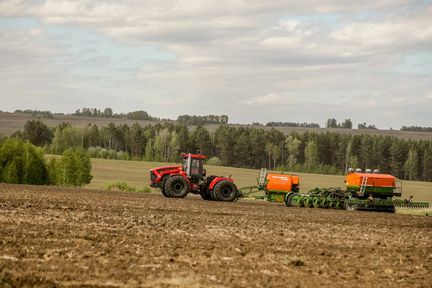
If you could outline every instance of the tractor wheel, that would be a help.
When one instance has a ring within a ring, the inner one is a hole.
[[[210,183],[218,176],[208,176],[204,182],[204,183],[201,184],[199,193],[203,200],[215,200],[212,195],[212,190],[209,189]]]
[[[189,191],[189,185],[187,181],[183,176],[177,175],[176,176],[172,176],[165,180],[164,189],[166,194],[170,196],[167,197],[180,198],[185,198]]]
[[[231,202],[235,200],[237,196],[237,189],[234,183],[230,181],[226,180],[221,180],[215,185],[213,189],[213,193],[212,193],[215,200],[222,201]]]
[[[160,186],[161,191],[164,196],[169,198],[170,197],[172,196],[166,191],[165,187],[165,183],[167,179],[167,176],[165,176],[163,180],[161,185]]]
[[[202,199],[207,200],[213,200],[212,196],[210,191],[206,190],[204,191],[200,191],[200,193],[199,193],[202,198]]]

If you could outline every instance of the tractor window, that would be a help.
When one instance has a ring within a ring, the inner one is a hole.
[[[202,159],[191,159],[191,161],[190,174],[195,177],[202,177],[202,173],[203,169]],[[187,172],[188,170],[188,159],[186,158],[182,161],[183,171]]]
[[[201,173],[200,172],[202,167],[200,167],[202,162],[198,159],[192,159],[192,163],[191,172],[192,175],[198,175],[198,177]]]
[[[182,163],[183,171],[187,171],[187,158],[186,158],[182,160]]]

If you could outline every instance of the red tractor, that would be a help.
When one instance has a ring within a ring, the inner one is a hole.
[[[203,167],[203,162],[206,156],[199,154],[181,153],[182,165],[157,167],[150,170],[150,176],[151,182],[150,186],[161,189],[162,194],[167,197],[178,198],[184,198],[190,192],[196,194],[200,194],[204,200],[227,201],[233,201],[238,198],[239,194],[236,186],[231,178],[216,176],[206,176],[206,171]]]

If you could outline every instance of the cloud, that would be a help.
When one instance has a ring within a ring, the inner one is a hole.
[[[282,97],[278,95],[273,93],[269,93],[269,94],[254,97],[250,99],[243,101],[243,105],[244,104],[248,106],[272,106],[277,105],[286,104],[286,101]]]
[[[286,109],[292,105],[284,95],[288,95],[313,116],[298,112],[298,118],[311,117],[310,121],[323,121],[320,117],[333,117],[325,111],[312,112],[325,106],[332,113],[337,113],[339,107],[365,107],[359,116],[371,117],[385,110],[401,113],[399,118],[403,119],[403,110],[398,107],[402,102],[393,99],[411,99],[412,95],[430,95],[431,73],[425,68],[420,75],[404,75],[416,63],[421,63],[424,56],[419,56],[417,61],[405,61],[409,55],[426,53],[432,49],[432,4],[422,1],[398,0],[371,1],[318,0],[306,1],[244,1],[240,0],[228,1],[205,0],[201,1],[155,1],[63,0],[29,1],[6,0],[0,2],[0,16],[10,19],[34,19],[34,26],[24,29],[5,26],[0,32],[0,48],[3,67],[0,71],[4,76],[13,70],[8,79],[8,91],[15,89],[25,94],[26,87],[34,83],[23,76],[38,74],[35,65],[44,65],[44,78],[37,76],[41,83],[54,79],[58,85],[52,93],[72,96],[74,92],[95,97],[94,102],[112,103],[127,110],[150,103],[151,114],[174,118],[179,113],[223,113],[240,122],[254,118],[283,121],[284,113],[276,114],[274,109]],[[239,104],[245,105],[251,110],[267,107],[252,115],[237,110]],[[89,41],[94,41],[91,54],[82,51]],[[414,99],[407,104],[414,109],[420,100]],[[83,103],[77,106],[86,106],[86,97],[81,96]],[[149,47],[161,53],[148,53]],[[155,54],[171,55],[165,58]],[[427,105],[430,98],[424,96]]]

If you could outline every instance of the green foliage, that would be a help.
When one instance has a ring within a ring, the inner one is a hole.
[[[69,148],[64,151],[60,160],[58,164],[53,164],[57,171],[50,174],[57,176],[51,178],[57,178],[57,182],[56,184],[64,186],[81,187],[86,184],[90,183],[92,178],[91,171],[91,165],[90,158],[85,149],[77,149]]]
[[[70,148],[83,147],[83,131],[78,128],[72,127],[69,125],[63,126],[58,126],[55,131],[51,149],[54,154],[62,154],[66,149]]]
[[[199,125],[194,130],[191,135],[191,139],[194,144],[193,150],[199,150],[201,154],[209,155],[211,151],[211,146],[212,146],[210,133],[203,126]]]
[[[131,192],[136,192],[136,188],[130,186],[126,183],[127,182],[122,180],[118,180],[116,181],[115,181],[108,183],[107,188],[109,190],[115,190]]]
[[[423,165],[423,170],[422,172],[423,180],[428,181],[432,181],[432,144],[429,144],[427,148],[425,150],[422,163]]]
[[[24,131],[22,135],[23,139],[29,141],[33,144],[37,146],[42,146],[51,143],[53,138],[53,133],[48,127],[45,123],[39,120],[30,120],[25,123],[24,127]]]
[[[138,110],[140,111],[136,111],[127,113],[127,117],[128,119],[137,120],[155,120],[155,118],[151,117],[146,111]]]
[[[49,178],[48,169],[42,154],[42,150],[37,148],[29,142],[25,142],[19,139],[12,139],[5,140],[0,146],[0,181],[5,183],[26,184],[42,185],[49,184]]]
[[[207,160],[206,164],[211,165],[218,166],[222,166],[222,164],[221,160],[217,157],[211,157],[211,158]]]
[[[403,165],[406,155],[404,151],[404,147],[402,143],[400,141],[397,141],[393,142],[390,148],[391,162],[390,161],[391,171],[392,175],[394,175],[400,178],[402,178],[404,173],[403,169]]]
[[[402,126],[401,131],[408,131],[425,132],[432,132],[432,127],[426,127],[416,126],[412,126],[406,127],[408,126]]]
[[[145,186],[141,189],[138,189],[134,187],[128,185],[126,181],[122,180],[118,180],[116,181],[115,181],[108,183],[107,188],[107,190],[113,190],[129,192],[138,192],[149,193],[152,191],[150,187],[149,186]]]
[[[416,151],[412,149],[408,151],[408,154],[407,159],[404,164],[405,178],[411,181],[413,180],[417,180],[418,178],[418,155]]]
[[[56,127],[53,142],[45,151],[60,154],[69,148],[86,148],[90,157],[112,159],[178,162],[180,152],[194,152],[198,149],[209,158],[215,157],[219,158],[221,165],[246,168],[258,168],[267,167],[273,169],[277,167],[296,167],[304,172],[327,173],[334,167],[337,173],[351,167],[364,169],[368,168],[373,169],[377,168],[384,173],[390,173],[402,179],[414,179],[432,181],[432,141],[418,141],[402,139],[390,136],[354,135],[335,133],[317,133],[305,132],[301,134],[293,132],[287,136],[275,129],[260,129],[248,127],[221,125],[211,134],[204,126],[198,126],[190,132],[186,126],[168,123],[144,126],[136,123],[131,126],[110,124],[104,127],[90,126],[82,128],[73,128],[68,124],[62,124]],[[417,165],[407,163],[409,150],[413,150],[417,155]],[[22,177],[11,172],[16,168],[8,168],[8,178]],[[336,127],[346,126],[347,120],[341,124],[336,123]],[[330,119],[329,125],[332,126],[336,120]],[[62,173],[57,173],[61,176],[52,178],[61,179]],[[19,166],[21,162],[17,160],[15,164]]]
[[[289,122],[272,122],[274,121],[266,123],[266,126],[273,127],[301,127],[316,128],[320,128],[320,125],[316,123],[309,123],[303,122],[305,123]],[[251,124],[257,126],[263,125],[257,122],[255,122]]]
[[[309,141],[306,147],[304,152],[305,154],[305,165],[306,167],[311,169],[316,166],[317,166],[319,160],[318,149],[317,145],[316,145],[315,141],[311,140],[313,141]]]
[[[351,119],[345,119],[344,122],[340,123],[339,124],[335,118],[329,118],[326,123],[326,128],[339,128],[348,129],[352,129],[353,124],[352,123]]]
[[[195,125],[216,124],[227,124],[228,122],[228,116],[226,115],[220,115],[222,116],[216,115],[199,116],[193,115],[193,116],[187,115],[182,115],[178,117],[176,121],[178,124],[191,126],[189,125]]]

